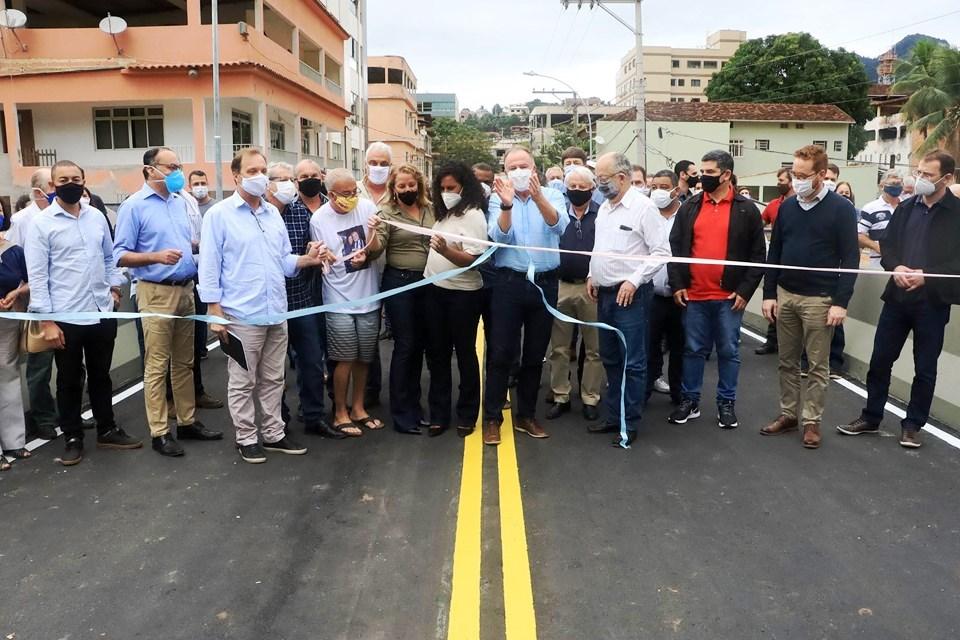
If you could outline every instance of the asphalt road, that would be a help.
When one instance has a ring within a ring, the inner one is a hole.
[[[756,430],[776,412],[775,358],[754,356],[750,339],[744,343],[738,430],[719,431],[708,401],[702,418],[684,425],[666,424],[667,396],[654,396],[638,440],[629,452],[609,447],[610,437],[587,434],[577,410],[546,426],[553,437],[537,442],[518,433],[516,444],[537,637],[549,640],[669,638],[693,639],[960,638],[960,512],[956,493],[960,451],[929,436],[920,451],[903,451],[896,442],[897,420],[889,417],[883,435],[844,438],[827,429],[821,450],[803,450],[798,435],[763,439]],[[246,465],[236,455],[231,441],[187,444],[183,459],[163,459],[148,448],[129,452],[99,451],[88,437],[88,458],[69,470],[54,463],[62,443],[50,443],[0,477],[0,637],[21,640],[96,639],[425,639],[459,637],[448,625],[464,441],[451,432],[435,439],[399,435],[388,429],[341,442],[302,437],[311,449],[305,457],[272,454],[265,465]],[[483,453],[482,557],[479,598],[481,638],[491,640],[506,634],[497,450],[488,448]],[[849,391],[831,384],[825,421],[830,425],[856,416],[861,401]],[[139,394],[117,405],[118,419],[133,434],[148,436]],[[204,365],[208,391],[224,396],[223,356],[215,351]],[[203,422],[230,431],[227,411],[201,411]],[[715,362],[710,362],[705,397],[713,394]]]

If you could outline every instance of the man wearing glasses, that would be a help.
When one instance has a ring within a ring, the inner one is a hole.
[[[570,220],[560,240],[560,249],[590,252],[594,246],[596,216],[600,207],[592,200],[596,180],[587,167],[575,166],[566,173],[564,180],[568,202],[566,214]],[[578,349],[573,337],[574,325],[555,318],[551,336],[550,364],[553,404],[546,413],[547,419],[554,419],[569,411],[571,386],[570,363],[577,360]],[[597,304],[588,297],[584,286],[589,270],[590,256],[562,253],[560,257],[558,302],[557,307],[562,313],[585,322],[597,322]],[[596,327],[579,326],[579,332],[582,337],[585,355],[580,380],[580,394],[583,418],[588,421],[597,421],[601,389],[604,379],[603,367],[599,355],[598,336]]]
[[[829,377],[829,355],[834,329],[844,322],[848,303],[853,294],[856,275],[831,271],[784,270],[768,267],[765,277],[762,313],[768,322],[776,322],[779,346],[780,413],[775,420],[760,430],[763,435],[779,435],[803,428],[803,446],[812,449],[820,448],[821,440],[820,427]],[[859,265],[856,212],[851,202],[829,189],[826,183],[827,159],[825,151],[817,145],[808,145],[795,152],[792,173],[792,186],[797,195],[787,199],[781,204],[771,237],[767,260],[768,264],[831,269],[857,269]],[[801,406],[801,357],[805,347],[809,363],[809,373]]]
[[[187,316],[195,313],[194,284],[197,268],[193,258],[193,237],[186,203],[180,192],[184,187],[184,175],[176,153],[167,147],[150,148],[143,157],[144,186],[124,202],[119,209],[113,255],[118,266],[129,268],[132,278],[137,281],[137,301],[139,312]],[[213,440],[222,438],[222,432],[209,429],[195,419],[196,397],[194,386],[194,322],[189,320],[147,317],[142,319],[144,338],[144,396],[153,449],[164,456],[182,456],[185,451],[169,431],[166,380],[169,371],[176,412],[178,439]]]
[[[919,448],[922,444],[920,433],[928,418],[935,388],[938,360],[943,347],[945,328],[949,320],[951,305],[960,303],[960,282],[951,278],[925,278],[925,273],[960,275],[960,263],[956,243],[960,233],[960,201],[951,191],[956,166],[955,159],[944,151],[928,153],[919,163],[915,178],[915,196],[901,203],[896,209],[879,243],[882,267],[893,274],[882,296],[884,303],[877,325],[867,380],[867,403],[860,416],[848,424],[838,426],[836,430],[845,435],[878,434],[887,400],[893,365],[899,358],[907,337],[912,333],[915,372],[905,418],[901,423],[900,445],[906,448]]]
[[[597,187],[606,199],[597,216],[595,249],[586,286],[589,297],[598,303],[598,320],[619,329],[625,336],[626,350],[615,332],[604,330],[599,335],[600,354],[607,374],[606,422],[588,428],[592,433],[610,433],[620,431],[621,417],[626,423],[628,445],[636,438],[646,393],[647,346],[654,277],[666,265],[662,262],[625,260],[600,254],[617,254],[669,258],[671,254],[666,229],[656,205],[631,185],[632,164],[623,153],[608,153],[597,159]],[[621,391],[624,369],[626,374],[624,405],[625,414],[621,416]],[[618,438],[612,443],[616,446],[622,444]]]

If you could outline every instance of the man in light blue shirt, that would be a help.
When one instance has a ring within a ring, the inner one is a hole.
[[[484,442],[489,445],[499,444],[503,402],[507,394],[509,371],[517,353],[521,354],[517,390],[515,426],[534,438],[544,438],[548,435],[536,421],[536,406],[544,358],[550,339],[553,318],[544,306],[539,289],[525,279],[529,265],[533,265],[536,284],[542,288],[549,305],[557,305],[559,253],[500,247],[495,255],[499,274],[491,295],[492,313],[484,399],[483,432]],[[554,189],[541,187],[532,155],[525,147],[514,147],[503,157],[507,181],[497,177],[489,205],[489,236],[493,241],[518,246],[557,248],[570,217],[558,213],[566,210],[563,194]]]
[[[144,186],[124,202],[119,209],[113,254],[118,266],[128,268],[137,285],[137,303],[139,312],[186,316],[195,314],[193,288],[197,270],[193,258],[193,236],[186,202],[178,192],[184,187],[183,171],[176,153],[170,149],[161,147],[147,150],[143,157]],[[169,373],[176,411],[177,437],[181,439],[214,440],[223,438],[222,432],[208,429],[195,419],[196,400],[193,375],[194,353],[194,322],[189,320],[152,317],[144,317],[142,321],[144,340],[144,402],[154,450],[165,456],[183,456],[184,449],[171,434],[168,426],[167,377]]]
[[[120,288],[125,280],[113,260],[110,230],[103,213],[80,202],[85,182],[83,170],[73,162],[65,160],[53,165],[51,178],[56,194],[54,201],[36,217],[28,232],[25,248],[31,293],[30,311],[40,313],[112,312],[120,298]],[[142,443],[126,434],[114,421],[110,372],[117,327],[116,319],[78,319],[69,321],[41,321],[43,336],[56,350],[58,412],[66,446],[60,461],[66,466],[78,464],[83,458],[83,432],[81,416],[84,364],[87,372],[88,389],[93,415],[97,423],[97,448],[124,449],[140,448]]]
[[[232,196],[214,205],[204,217],[200,244],[199,290],[201,300],[208,304],[208,314],[238,321],[228,327],[213,323],[209,329],[223,341],[238,340],[242,343],[246,369],[231,358],[228,362],[228,405],[236,430],[236,443],[242,459],[250,464],[267,461],[263,449],[289,454],[303,454],[307,451],[285,434],[281,411],[288,337],[286,321],[277,317],[287,312],[286,277],[295,277],[301,268],[321,266],[330,254],[318,243],[309,243],[307,255],[293,255],[285,223],[275,207],[263,199],[268,183],[266,158],[259,150],[245,148],[234,157],[231,167],[237,188]],[[259,444],[254,401],[255,394],[261,406],[263,447]]]

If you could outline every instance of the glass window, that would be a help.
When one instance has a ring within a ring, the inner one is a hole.
[[[804,129],[805,127],[805,123],[795,123],[795,129]]]
[[[393,84],[404,85],[403,71],[400,69],[387,68],[388,79],[388,83]]]
[[[690,86],[693,87],[700,87],[701,85],[701,80],[699,79],[691,79],[691,83]]]
[[[836,152],[842,152],[843,150],[843,142],[840,140],[835,140],[834,142],[833,151]]]
[[[373,84],[382,84],[386,83],[385,69],[381,67],[368,67],[368,83]]]
[[[675,78],[671,78],[670,82],[670,86],[676,86],[676,84],[677,80]]]
[[[701,68],[701,61],[697,60],[688,60],[687,63],[687,68],[690,69],[697,69]]]
[[[742,139],[734,139],[729,141],[729,150],[730,154],[734,157],[742,157],[744,148],[743,141]]]
[[[780,128],[783,129],[788,129],[789,127],[789,123],[780,123]]]
[[[762,151],[768,151],[770,148],[770,143],[769,139],[755,139],[755,149]]]
[[[823,140],[815,140],[811,143],[815,146],[818,146],[825,150],[826,152],[827,148],[827,141]]]
[[[244,112],[236,111],[232,111],[231,117],[232,123],[232,143],[235,150],[242,148],[249,147],[252,143],[252,119],[251,115]]]
[[[97,150],[124,149],[143,149],[164,144],[163,135],[163,107],[116,107],[114,108],[98,108],[93,110],[95,142]]]
[[[672,68],[679,68],[680,66],[680,61],[678,60],[672,60]]]
[[[718,67],[718,62],[716,61],[711,61],[707,60],[709,61],[703,61],[703,68],[706,69],[717,69]]]
[[[683,87],[684,85],[685,87],[685,79],[682,78],[677,80],[677,86]]]
[[[269,128],[270,126],[270,145],[272,149],[283,150],[285,149],[285,128],[283,123],[274,121],[270,121]]]

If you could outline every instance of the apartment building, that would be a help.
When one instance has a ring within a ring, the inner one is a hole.
[[[368,135],[370,141],[383,141],[391,147],[394,164],[409,163],[418,167],[428,176],[432,174],[432,152],[424,121],[418,112],[416,98],[417,79],[407,62],[402,56],[386,55],[382,56],[370,56],[368,60],[368,92],[369,108]]]
[[[417,111],[422,117],[429,118],[447,118],[460,121],[460,113],[458,100],[456,94],[452,93],[416,93]]]
[[[53,10],[47,0],[8,0],[7,6],[25,13],[27,25],[14,31],[4,28],[6,55],[0,62],[0,73],[6,76],[1,99],[3,142],[0,158],[0,191],[22,193],[36,167],[71,158],[86,169],[89,186],[109,203],[116,203],[140,187],[143,151],[160,144],[175,149],[188,169],[201,168],[214,176],[215,138],[213,123],[211,5],[200,0],[77,0]],[[220,138],[225,190],[234,187],[228,164],[236,149],[248,146],[263,148],[270,159],[294,162],[308,156],[327,166],[350,166],[350,152],[357,172],[365,141],[362,136],[364,83],[355,82],[363,73],[362,35],[365,0],[329,0],[320,3],[291,0],[220,0],[218,22],[221,68]],[[128,28],[112,36],[97,27],[107,13],[124,20]],[[361,37],[352,37],[345,23]]]
[[[710,79],[734,54],[742,43],[746,41],[746,32],[737,30],[720,30],[708,35],[705,48],[677,48],[662,46],[643,46],[643,70],[645,81],[645,101],[682,102],[707,102],[705,90]],[[635,47],[622,58],[616,77],[616,104],[626,106],[635,105],[636,77]]]

